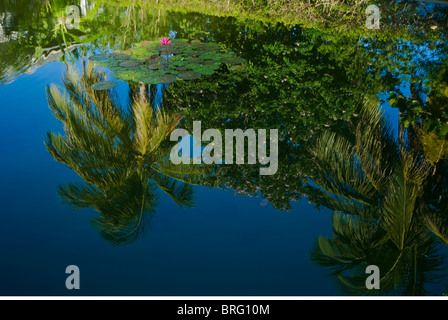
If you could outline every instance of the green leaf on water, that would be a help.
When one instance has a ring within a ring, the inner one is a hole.
[[[142,63],[136,60],[127,60],[125,61],[120,63],[119,66],[125,68],[129,69],[133,69],[138,68],[141,64]]]
[[[245,63],[243,62],[247,61],[243,58],[237,57],[228,57],[224,58],[220,61],[224,63],[233,65]]]
[[[100,91],[113,89],[114,88],[119,84],[111,81],[101,81],[96,83],[90,87],[94,90]]]
[[[244,65],[234,65],[230,67],[230,71],[240,71],[246,68],[245,67]]]
[[[186,72],[181,72],[176,76],[180,79],[185,80],[192,80],[199,79],[201,76],[201,74],[197,72],[193,71],[184,71]]]
[[[202,75],[211,75],[215,73],[215,71],[210,69],[204,68],[203,69],[196,71],[198,72]]]
[[[203,75],[212,75],[220,68],[223,63],[232,65],[231,70],[236,71],[242,68],[241,64],[246,60],[231,54],[223,52],[216,43],[204,43],[198,39],[190,41],[186,39],[172,39],[172,43],[167,46],[162,46],[158,40],[150,41],[144,41],[134,44],[131,49],[116,51],[110,55],[99,55],[91,60],[96,60],[100,66],[107,67],[115,74],[117,78],[125,80],[142,81],[151,84],[162,83],[166,84],[171,83],[176,80],[176,74],[178,79],[189,80],[197,79]],[[170,56],[168,60],[160,55],[165,55],[167,48],[169,53],[174,55]]]
[[[113,58],[116,60],[127,60],[131,58],[130,55],[121,53],[115,53],[117,54],[112,54]]]
[[[167,74],[163,75],[154,77],[158,84],[167,84],[172,83],[177,80],[176,76],[170,74]]]
[[[96,55],[89,57],[89,60],[95,62],[100,62],[110,59],[111,55],[107,54],[98,54],[100,55]]]
[[[155,85],[158,84],[158,83],[155,77],[144,77],[146,78],[142,78],[141,81],[147,84],[151,84]]]
[[[163,71],[167,74],[177,75],[179,72],[179,71],[172,69],[168,69]]]
[[[153,70],[157,70],[158,68],[158,64],[156,63],[152,63],[148,65],[148,69]]]
[[[177,69],[175,70],[180,71],[187,71],[189,68],[185,66],[179,66],[175,68]]]

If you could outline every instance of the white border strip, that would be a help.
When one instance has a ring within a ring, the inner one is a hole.
[[[280,296],[276,297],[254,296],[193,296],[169,296],[165,297],[135,296],[6,296],[4,297],[0,297],[0,300],[150,300],[159,301],[163,300],[168,301],[187,301],[218,300],[222,301],[229,300],[255,300],[257,301],[270,300],[274,301],[279,300],[291,301],[310,300],[448,300],[448,296],[385,296],[305,296]]]

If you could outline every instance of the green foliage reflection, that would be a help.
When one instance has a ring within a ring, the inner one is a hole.
[[[126,111],[121,107],[112,91],[96,91],[91,88],[93,84],[104,79],[104,75],[96,71],[89,65],[84,67],[82,76],[70,67],[64,76],[64,91],[52,84],[47,90],[48,103],[56,118],[64,124],[64,135],[49,132],[45,143],[50,154],[59,162],[63,163],[73,170],[83,179],[85,183],[70,183],[59,188],[59,193],[65,202],[77,208],[93,207],[101,216],[94,221],[100,226],[103,237],[115,244],[128,243],[136,240],[147,228],[157,200],[156,188],[160,189],[182,207],[190,207],[194,204],[191,184],[197,183],[203,174],[198,167],[174,165],[169,161],[169,146],[165,139],[178,124],[182,117],[176,114],[167,115],[159,108],[153,108],[150,104],[143,84]]]

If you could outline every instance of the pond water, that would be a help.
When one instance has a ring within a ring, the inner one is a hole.
[[[448,95],[446,4],[440,3],[389,6],[379,0],[383,12],[380,29],[365,28],[365,15],[335,22],[321,18],[289,20],[254,14],[248,8],[232,9],[230,0],[193,8],[186,2],[131,1],[125,4],[114,1],[7,1],[0,5],[0,89],[1,123],[0,296],[116,295],[123,296],[297,296],[382,295],[440,295],[447,293],[448,221],[448,168],[447,119]],[[266,129],[267,163],[262,160],[259,147],[253,164],[246,153],[241,165],[225,158],[235,150],[224,146],[228,129],[252,130],[262,144],[261,131]],[[208,150],[204,131],[213,129],[222,136],[222,161],[212,161],[220,152],[203,154],[202,161],[173,163],[173,151],[178,139],[169,139],[180,128],[195,138],[182,140],[182,155]],[[66,266],[78,265],[80,290],[66,289]],[[366,269],[373,265],[378,267],[379,288],[368,289],[370,279]],[[263,176],[260,168],[276,168]],[[279,133],[274,145],[272,129]]]

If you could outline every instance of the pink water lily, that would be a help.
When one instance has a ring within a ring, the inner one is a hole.
[[[166,52],[166,59],[170,58],[169,57],[168,51],[168,47],[167,46],[172,43],[171,42],[170,38],[168,38],[164,37],[164,38],[160,40],[161,44],[165,46]]]
[[[167,45],[171,44],[171,42],[170,38],[168,38],[164,37],[164,38],[160,40],[161,44],[166,46]]]

